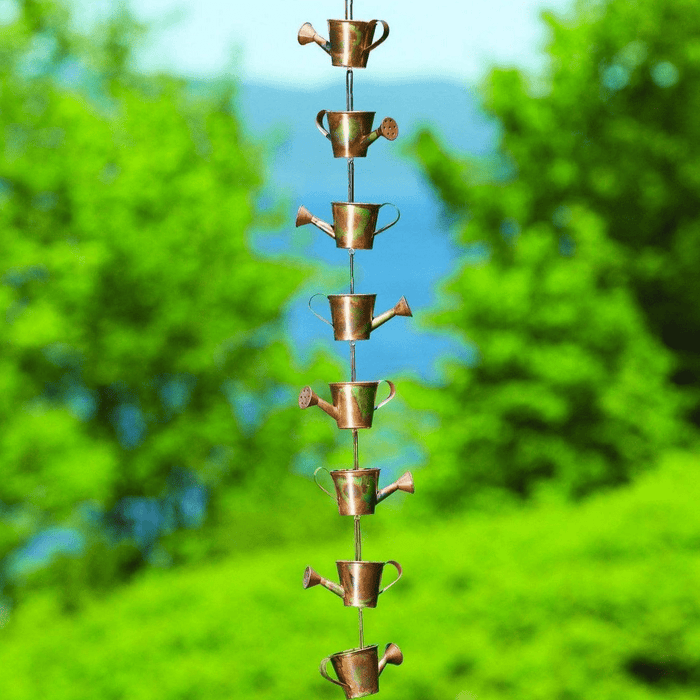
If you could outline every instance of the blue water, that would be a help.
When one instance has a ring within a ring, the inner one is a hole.
[[[399,223],[376,238],[372,251],[357,251],[355,258],[355,292],[377,294],[376,313],[392,307],[405,294],[415,317],[395,318],[372,334],[371,340],[357,343],[357,379],[368,380],[409,374],[430,382],[439,378],[439,358],[447,356],[473,362],[474,350],[451,336],[426,330],[422,321],[438,299],[440,282],[458,267],[466,251],[457,248],[436,196],[404,150],[421,124],[428,124],[452,151],[483,155],[491,151],[497,138],[497,127],[480,112],[472,90],[450,83],[376,84],[356,78],[354,109],[377,111],[376,123],[385,116],[393,116],[399,124],[400,136],[394,143],[381,138],[369,148],[368,157],[355,159],[355,201],[376,203],[393,202],[402,211]],[[303,360],[320,345],[343,358],[349,358],[348,343],[332,341],[332,330],[311,314],[306,303],[313,292],[338,293],[349,290],[349,251],[337,249],[331,238],[311,225],[295,230],[294,223],[297,208],[302,203],[319,218],[332,222],[331,201],[347,201],[347,160],[333,158],[330,143],[317,131],[314,118],[320,109],[345,110],[344,74],[339,71],[339,87],[306,92],[248,85],[243,87],[238,101],[247,129],[252,136],[278,145],[270,161],[262,204],[285,201],[287,224],[277,231],[256,231],[255,248],[264,255],[291,253],[326,264],[327,272],[317,279],[310,279],[286,311],[286,327],[298,357]],[[327,303],[319,297],[314,308],[328,316]],[[393,218],[389,206],[380,213],[380,224]],[[327,381],[345,380],[341,376]]]

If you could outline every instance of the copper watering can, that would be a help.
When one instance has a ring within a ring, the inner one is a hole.
[[[333,401],[332,405],[322,399],[308,386],[304,387],[299,396],[298,403],[301,410],[317,404],[322,410],[335,419],[339,429],[358,429],[371,428],[374,412],[392,400],[395,395],[395,385],[387,379],[374,382],[341,382],[329,384]],[[378,386],[383,380],[390,386],[390,395],[378,405],[374,406]]]
[[[332,322],[326,319],[311,308],[311,302],[316,296],[327,296],[320,293],[312,295],[309,301],[309,307],[313,314],[333,328],[335,340],[348,341],[366,340],[370,338],[370,333],[388,321],[395,316],[413,316],[404,296],[393,308],[375,317],[373,316],[376,294],[353,294],[327,295],[330,306]]]
[[[351,111],[340,111],[336,112],[321,110],[316,116],[316,124],[320,132],[331,141],[334,158],[344,157],[348,158],[365,157],[369,146],[381,136],[391,141],[395,140],[398,135],[398,127],[394,119],[390,117],[385,117],[378,128],[372,131],[372,128],[375,112]],[[323,115],[327,115],[329,131],[323,126]]]
[[[333,222],[332,226],[309,212],[303,205],[299,207],[296,220],[296,227],[311,223],[334,239],[338,248],[353,249],[372,249],[374,237],[397,223],[400,217],[400,213],[397,207],[391,203],[375,204],[350,202],[332,202]],[[393,206],[397,213],[396,219],[380,229],[376,230],[377,221],[379,210],[386,205]]]
[[[357,649],[340,652],[325,658],[320,664],[320,673],[327,680],[342,687],[348,700],[375,694],[379,691],[379,677],[387,664],[400,665],[403,661],[403,656],[399,647],[393,643],[387,645],[381,659],[378,658],[377,645],[373,645]],[[334,679],[328,675],[327,668],[329,660],[333,667],[338,680]]]
[[[376,608],[378,596],[395,584],[402,577],[402,568],[398,563],[392,560],[385,562],[363,561],[336,561],[340,584],[339,585],[321,576],[309,566],[304,572],[303,587],[307,589],[320,584],[343,599],[344,605],[361,608],[367,607]],[[387,564],[391,564],[398,570],[398,577],[388,585],[380,589],[383,568]]]
[[[312,25],[308,22],[303,24],[298,33],[298,42],[302,45],[314,42],[331,56],[332,65],[350,68],[365,68],[370,52],[386,40],[389,34],[389,26],[385,21],[374,19],[370,21],[348,20],[332,20],[328,19],[330,41],[325,39],[316,33]],[[372,43],[377,23],[383,24],[383,34],[376,42]]]
[[[333,500],[337,503],[340,515],[348,515],[352,516],[373,514],[377,503],[381,502],[396,491],[401,491],[412,494],[415,490],[411,472],[406,472],[394,482],[380,490],[378,486],[380,470],[375,468],[351,470],[339,470],[329,471],[324,467],[318,467],[314,473],[314,480],[317,486]],[[335,497],[318,482],[317,475],[320,470],[326,471],[332,479],[335,487]]]

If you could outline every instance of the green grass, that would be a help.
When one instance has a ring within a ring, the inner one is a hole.
[[[596,496],[579,506],[554,502],[496,515],[477,513],[445,521],[411,518],[411,500],[398,511],[384,510],[363,520],[365,559],[397,559],[405,569],[404,579],[381,598],[378,609],[365,612],[366,641],[382,646],[391,641],[400,645],[406,658],[402,667],[389,666],[381,677],[382,697],[409,700],[452,700],[464,691],[489,700],[675,700],[696,698],[700,689],[700,487],[697,459],[677,455],[627,489]],[[328,577],[335,575],[334,559],[352,558],[352,521],[346,518],[347,536],[340,540],[320,530],[301,544],[265,549],[197,568],[152,571],[107,598],[90,602],[74,616],[58,614],[52,599],[38,597],[25,603],[6,625],[0,651],[0,697],[4,700],[193,700],[344,698],[342,692],[319,676],[317,665],[327,654],[357,646],[357,613],[323,588],[301,589],[302,571],[309,564]],[[339,517],[328,503],[328,520]]]

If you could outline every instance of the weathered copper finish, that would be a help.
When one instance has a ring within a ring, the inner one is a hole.
[[[397,223],[400,217],[400,212],[396,206],[387,202],[380,204],[337,202],[332,202],[332,206],[336,244],[339,248],[371,249],[374,237]],[[395,219],[390,223],[376,230],[378,216],[380,209],[388,205],[394,207],[397,214]]]
[[[348,158],[365,157],[369,146],[381,136],[393,141],[398,135],[398,127],[395,121],[389,117],[384,118],[378,128],[372,132],[372,128],[375,112],[349,111],[334,112],[322,110],[317,114],[316,123],[319,131],[331,141],[334,158],[344,157]],[[329,131],[323,125],[323,116],[328,115]]]
[[[311,302],[315,296],[327,296],[322,294],[314,294],[309,301],[309,308],[317,317],[334,329],[334,340],[347,341],[369,340],[371,332],[395,316],[413,316],[404,296],[393,308],[373,318],[376,294],[353,294],[327,295],[330,305],[332,323],[311,308]]]
[[[332,62],[333,66],[340,66],[350,68],[365,68],[370,52],[386,40],[389,34],[389,26],[385,21],[374,19],[368,22],[353,20],[328,20]],[[372,43],[376,26],[380,21],[383,26],[383,34],[376,42]]]
[[[380,502],[398,490],[410,493],[414,493],[414,485],[411,472],[405,472],[399,479],[386,487],[378,491],[377,496],[377,502]]]
[[[400,665],[403,661],[403,656],[398,646],[394,644],[388,644],[382,657],[378,661],[377,645],[372,645],[337,653],[325,658],[321,663],[320,668],[321,675],[331,682],[342,687],[348,700],[375,694],[379,691],[379,677],[387,664]],[[338,679],[334,679],[328,675],[327,665],[330,660]]]
[[[390,203],[376,204],[349,202],[332,202],[333,222],[332,226],[309,212],[303,205],[299,207],[296,220],[297,227],[311,223],[336,240],[336,247],[347,249],[372,249],[374,237],[397,223],[400,217],[400,213],[397,207]],[[397,216],[393,221],[380,229],[376,230],[377,221],[379,210],[386,205],[396,208]]]
[[[348,515],[352,516],[373,514],[376,504],[398,490],[411,493],[415,491],[411,472],[406,472],[397,480],[383,489],[379,490],[378,485],[380,470],[371,468],[352,470],[335,470],[330,472],[324,467],[318,467],[314,473],[314,479],[318,487],[337,503],[340,515]],[[318,482],[317,475],[320,470],[326,471],[331,477],[334,483],[336,494],[335,497]]]
[[[366,68],[369,53],[386,40],[389,34],[389,26],[385,21],[374,19],[370,21],[348,20],[334,20],[328,19],[330,41],[318,35],[310,23],[306,23],[299,29],[298,40],[300,44],[304,45],[313,41],[331,55],[332,65],[350,68]],[[376,42],[372,43],[376,27],[380,21],[383,26],[383,34]]]
[[[346,561],[342,560],[336,562],[340,582],[344,592],[344,605],[354,607],[376,607],[378,597],[396,583],[402,576],[402,569],[399,563],[391,559],[385,562],[357,561]],[[381,582],[384,566],[389,564],[397,568],[397,577],[389,584],[381,588]]]
[[[372,428],[373,413],[395,397],[395,385],[387,379],[374,382],[341,382],[329,384],[333,401],[332,405],[322,399],[308,386],[301,390],[298,401],[300,408],[305,409],[312,405],[317,405],[337,421],[338,429],[359,429]],[[390,395],[378,405],[374,406],[378,386],[383,381],[388,382],[390,389]]]
[[[342,586],[340,586],[332,581],[321,576],[312,568],[309,566],[304,570],[303,584],[303,588],[306,589],[320,584],[343,599],[344,598],[345,592]]]
[[[330,54],[330,46],[329,42],[318,34],[316,32],[311,23],[307,22],[300,27],[298,34],[298,40],[299,44],[304,45],[313,42],[317,43],[323,50]]]
[[[402,577],[402,568],[397,562],[390,560],[386,562],[358,561],[346,561],[342,560],[336,562],[341,586],[316,573],[311,567],[307,567],[304,574],[303,585],[305,589],[320,584],[343,599],[345,606],[363,608],[367,607],[376,608],[378,596],[387,590]],[[398,570],[398,577],[388,585],[380,589],[383,569],[386,564],[391,564]]]
[[[368,340],[373,330],[397,315],[412,316],[411,310],[404,296],[392,309],[374,317],[375,294],[355,294],[354,250],[372,248],[374,237],[396,223],[401,215],[397,208],[396,220],[377,230],[378,211],[386,205],[355,203],[355,158],[366,157],[368,147],[381,136],[391,141],[398,137],[398,127],[394,119],[386,116],[374,130],[374,112],[355,111],[353,92],[353,69],[366,67],[369,53],[389,37],[389,25],[382,20],[358,21],[353,18],[353,2],[345,1],[345,20],[328,20],[329,40],[320,36],[309,22],[302,25],[297,37],[300,44],[316,43],[331,56],[332,65],[346,67],[346,111],[320,111],[316,118],[317,129],[331,141],[334,158],[347,158],[348,184],[347,202],[333,202],[333,226],[316,217],[303,206],[297,210],[296,227],[312,224],[334,239],[337,247],[349,250],[350,294],[327,295],[331,311],[330,321],[311,310],[325,322],[332,326],[335,339],[350,341],[350,382],[329,383],[332,403],[325,402],[308,385],[299,394],[299,408],[304,409],[314,404],[334,418],[339,429],[352,429],[353,469],[330,472],[336,491],[336,497],[316,482],[320,488],[337,502],[340,515],[354,515],[354,559],[336,561],[340,584],[321,576],[310,567],[305,568],[303,588],[321,585],[342,598],[345,606],[357,608],[359,638],[357,648],[331,655],[321,663],[320,672],[327,680],[343,688],[347,700],[368,696],[379,692],[379,677],[388,663],[399,665],[404,660],[401,651],[395,644],[388,644],[380,660],[376,645],[365,645],[363,609],[377,606],[377,597],[402,577],[402,568],[396,561],[378,562],[362,560],[361,515],[374,513],[376,504],[398,490],[414,493],[412,475],[408,471],[387,487],[378,490],[379,469],[359,469],[359,428],[371,428],[374,412],[395,397],[395,386],[389,380],[389,396],[375,407],[379,382],[356,382],[355,340]],[[385,564],[393,564],[398,574],[387,587],[380,587]],[[377,25],[381,22],[383,29],[381,37],[374,42]],[[329,661],[333,666],[336,678],[330,676],[327,668]],[[327,128],[323,125],[327,114]],[[321,467],[314,472],[315,479]]]

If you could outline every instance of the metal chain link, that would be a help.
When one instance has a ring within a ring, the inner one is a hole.
[[[355,560],[362,561],[361,517],[356,515],[354,519],[354,538]],[[352,69],[347,69],[346,74],[346,109],[351,112],[354,108],[354,78]],[[349,158],[348,163],[348,202],[354,202],[354,158]],[[359,452],[358,429],[352,430],[353,438],[353,469],[359,469]],[[363,608],[358,608],[358,619],[359,649],[364,648]],[[355,341],[350,341],[351,381],[356,381],[356,368]],[[349,253],[350,281],[350,293],[354,294],[354,250],[350,248]],[[353,20],[353,0],[345,0],[345,20]]]

